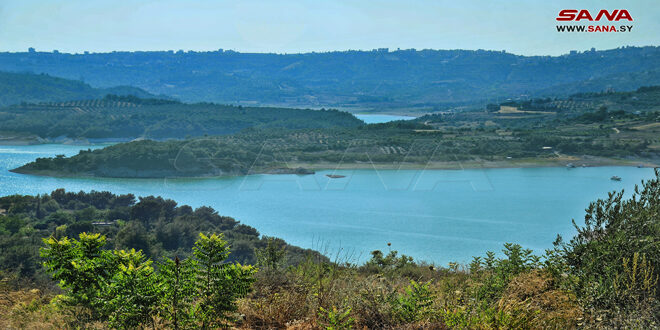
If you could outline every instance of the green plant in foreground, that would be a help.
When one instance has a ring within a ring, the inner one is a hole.
[[[158,273],[152,266],[152,261],[144,257],[141,251],[103,250],[106,241],[103,235],[81,233],[78,240],[65,238],[59,240],[52,237],[43,241],[47,245],[40,251],[46,268],[66,293],[57,300],[74,312],[75,319],[83,328],[93,321],[108,321],[109,326],[115,328],[135,328],[154,324],[155,315],[160,315],[166,326],[192,328],[214,328],[228,326],[227,322],[234,320],[231,314],[237,310],[235,300],[247,294],[253,281],[254,267],[226,263],[230,248],[221,235],[200,235],[194,247],[194,259],[167,261],[161,264]]]
[[[152,324],[158,308],[159,295],[163,293],[156,287],[158,281],[150,260],[146,260],[142,252],[133,250],[127,251],[120,250],[114,252],[118,268],[108,283],[103,283],[101,296],[105,303],[104,309],[108,316],[110,326],[114,328],[136,328],[142,325]]]
[[[253,276],[256,271],[252,266],[243,266],[239,264],[231,264],[225,262],[229,254],[229,247],[222,235],[213,234],[209,236],[200,233],[199,238],[192,251],[198,262],[195,285],[199,294],[199,301],[196,307],[197,318],[203,328],[228,326],[226,322],[234,319],[227,313],[237,311],[235,300],[246,295],[249,291],[254,280]]]
[[[276,271],[285,264],[286,258],[286,248],[283,242],[275,239],[276,238],[269,237],[267,240],[267,245],[263,248],[259,248],[255,250],[255,255],[260,269],[268,272],[272,272]]]
[[[413,322],[422,320],[425,317],[432,313],[432,306],[434,297],[430,288],[431,281],[423,283],[411,280],[409,285],[405,289],[405,293],[399,296],[393,303],[394,310],[397,316],[401,321],[408,322]]]
[[[492,301],[501,295],[512,278],[521,273],[541,266],[540,257],[533,254],[533,251],[529,249],[523,249],[520,245],[511,243],[505,243],[502,251],[506,258],[496,258],[494,252],[488,251],[486,258],[475,257],[469,267],[472,274],[485,274],[484,284],[477,290],[477,297]]]
[[[176,329],[182,328],[187,328],[193,325],[193,308],[196,289],[195,284],[196,268],[197,264],[195,259],[186,259],[182,261],[176,256],[174,260],[168,259],[161,263],[159,268],[161,277],[161,287],[160,316]]]
[[[320,321],[324,324],[326,330],[336,330],[351,329],[355,319],[351,317],[350,318],[351,308],[344,310],[338,310],[334,305],[331,310],[324,309],[323,307],[319,307],[319,313],[318,313]]]
[[[660,322],[660,294],[657,290],[657,276],[660,272],[660,193],[660,170],[656,169],[654,179],[643,182],[641,188],[636,186],[630,199],[624,199],[623,191],[609,194],[607,198],[592,202],[587,209],[583,226],[579,226],[573,221],[578,233],[568,242],[562,242],[561,237],[556,241],[554,253],[564,261],[566,274],[571,278],[570,289],[575,292],[587,311],[597,311],[598,319],[602,315],[616,323],[611,325],[615,327],[625,327],[628,319],[645,319],[649,322],[645,326]]]
[[[45,259],[44,266],[52,275],[53,279],[59,282],[60,287],[67,292],[62,301],[65,305],[79,307],[74,313],[75,318],[83,322],[106,319],[102,310],[105,301],[102,296],[105,287],[109,282],[116,270],[117,266],[114,256],[111,251],[101,250],[106,242],[105,237],[98,234],[91,234],[83,233],[79,235],[79,240],[71,240],[65,237],[59,240],[52,237],[43,240],[47,247],[40,249],[41,257]]]

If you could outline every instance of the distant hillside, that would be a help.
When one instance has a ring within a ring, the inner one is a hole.
[[[605,91],[603,92],[585,92],[572,94],[567,97],[561,98],[539,98],[522,101],[509,101],[498,104],[487,105],[487,109],[500,115],[504,114],[520,116],[523,115],[532,115],[546,113],[553,113],[561,115],[578,115],[602,109],[607,109],[615,111],[634,112],[645,112],[660,111],[660,86],[643,86],[634,91],[626,92]]]
[[[0,71],[0,106],[12,105],[24,102],[29,103],[52,102],[90,99],[101,98],[108,94],[123,95],[134,95],[140,97],[154,97],[154,95],[147,92],[142,89],[128,86],[123,86],[104,88],[94,88],[87,84],[78,80],[72,80],[55,77],[44,74],[16,73]]]
[[[41,72],[72,79],[82,79],[96,87],[107,87],[120,85],[138,86],[152,93],[168,95],[182,100],[195,102],[204,101],[248,105],[275,105],[305,107],[348,107],[374,109],[441,108],[474,101],[493,102],[499,98],[536,96],[542,92],[552,92],[563,95],[564,88],[552,89],[556,86],[591,81],[590,90],[599,91],[612,87],[618,90],[631,90],[642,85],[660,84],[658,75],[638,76],[645,81],[625,81],[612,86],[611,79],[660,67],[660,47],[627,47],[611,50],[582,52],[553,57],[549,56],[519,56],[501,51],[435,50],[386,50],[293,54],[256,54],[227,51],[205,52],[121,52],[91,54],[37,53],[0,53],[0,70]]]
[[[531,128],[551,124],[557,121],[561,121],[573,123],[588,122],[601,122],[607,120],[602,116],[615,117],[643,118],[648,117],[650,122],[658,122],[654,114],[660,113],[660,86],[643,86],[634,91],[624,92],[616,92],[612,91],[576,93],[565,97],[549,98],[532,98],[521,100],[508,100],[501,102],[488,104],[473,111],[453,112],[445,112],[425,115],[412,121],[433,126],[437,128],[445,127],[456,128],[454,127],[490,129],[519,128]]]
[[[596,78],[591,78],[586,80],[558,85],[541,91],[537,93],[540,96],[566,96],[579,93],[611,91],[631,91],[644,86],[660,84],[660,70],[644,70],[646,71],[612,74]]]
[[[348,113],[335,110],[310,110],[283,108],[249,107],[220,105],[208,103],[186,104],[176,101],[157,99],[144,99],[133,96],[121,96],[109,95],[102,99],[17,105],[0,109],[0,137],[8,138],[15,137],[36,136],[42,138],[54,138],[58,137],[81,138],[132,139],[140,137],[162,139],[192,136],[232,134],[247,128],[282,128],[295,129],[306,128],[351,127],[363,125],[362,121]]]

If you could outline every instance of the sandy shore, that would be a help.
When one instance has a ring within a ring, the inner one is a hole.
[[[622,166],[660,167],[660,160],[656,159],[619,159],[589,156],[583,156],[581,157],[534,158],[503,160],[490,161],[488,160],[475,160],[440,162],[432,162],[425,164],[416,164],[406,163],[402,164],[362,163],[347,163],[343,164],[321,163],[308,164],[304,163],[300,163],[288,164],[293,167],[300,167],[312,170],[357,169],[444,169],[451,170],[489,168],[520,168],[543,167],[565,167],[571,164],[576,167]]]
[[[489,169],[502,168],[528,168],[551,167],[566,167],[570,164],[575,167],[627,166],[644,167],[651,168],[660,167],[660,161],[647,159],[618,159],[588,156],[578,157],[536,158],[493,161],[486,161],[476,160],[449,162],[433,162],[426,164],[418,164],[406,163],[402,164],[364,163],[348,163],[344,164],[322,163],[309,164],[305,163],[289,163],[289,168],[273,168],[253,171],[248,175],[261,174],[277,175],[288,174],[309,175],[319,171],[347,170],[362,169],[397,170],[403,169],[416,170],[424,169],[435,170]],[[247,175],[235,173],[217,176],[217,174],[183,175],[179,172],[173,171],[164,171],[136,170],[126,171],[119,175],[99,175],[92,173],[63,173],[51,171],[33,171],[18,169],[13,169],[9,172],[41,176],[64,177],[91,177],[126,178],[215,178]]]

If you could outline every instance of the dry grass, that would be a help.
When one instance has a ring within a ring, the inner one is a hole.
[[[564,329],[573,328],[577,325],[578,321],[583,315],[582,311],[577,304],[575,297],[561,290],[557,289],[553,279],[550,275],[541,271],[532,271],[530,272],[521,274],[513,279],[509,284],[503,296],[498,303],[499,309],[513,313],[518,313],[520,317],[528,318],[529,324],[536,328],[547,328]]]
[[[632,129],[639,130],[653,130],[657,128],[660,128],[660,123],[651,123],[649,124],[641,125],[632,127]]]
[[[495,113],[504,114],[556,114],[556,112],[540,111],[528,111],[520,110],[516,107],[506,106],[500,106],[500,110],[499,110]]]
[[[319,329],[325,326],[318,314],[319,307],[329,308],[333,306],[343,310],[351,309],[350,315],[354,320],[355,329],[447,329],[446,320],[454,327],[487,329],[505,327],[542,328],[574,328],[582,314],[573,296],[557,288],[551,276],[539,271],[525,272],[513,280],[499,301],[492,304],[475,301],[474,292],[481,284],[481,279],[463,272],[438,271],[428,267],[419,267],[407,275],[388,276],[381,274],[370,274],[349,269],[337,270],[325,283],[313,283],[291,273],[274,281],[266,277],[259,279],[255,285],[255,292],[239,302],[239,312],[244,317],[239,327],[243,329]],[[391,302],[402,294],[411,277],[424,282],[430,280],[434,299],[431,313],[416,322],[403,322],[396,317]]]
[[[52,329],[65,328],[66,324],[64,316],[60,313],[50,304],[51,295],[44,294],[38,289],[30,290],[4,291],[0,293],[0,316],[0,328],[5,329]]]
[[[494,302],[479,301],[474,294],[482,284],[483,278],[459,270],[451,271],[425,266],[416,266],[388,274],[335,266],[328,268],[310,266],[270,273],[259,273],[252,294],[238,302],[239,321],[235,326],[240,329],[324,329],[327,325],[319,314],[319,306],[328,309],[333,307],[345,311],[350,309],[350,316],[353,320],[352,326],[357,329],[437,329],[460,328],[490,329],[497,328],[575,328],[583,314],[573,296],[559,289],[551,276],[541,271],[530,271],[513,278],[499,300]],[[2,291],[0,298],[0,329],[44,329],[71,328],[67,314],[49,301],[55,296],[34,289],[28,290]],[[401,321],[391,303],[402,295],[410,279],[431,283],[433,302],[429,313],[412,322]],[[104,328],[104,324],[92,324],[85,327]]]

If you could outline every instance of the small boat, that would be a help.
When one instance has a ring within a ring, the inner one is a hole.
[[[616,176],[612,176],[610,179],[614,181],[620,181],[622,180],[621,177],[615,175]]]
[[[638,163],[637,168],[643,168],[646,166],[643,164],[639,164]]]
[[[569,163],[565,165],[567,166],[565,167],[570,168],[575,168],[575,165],[573,163]]]
[[[327,177],[335,179],[338,178],[343,178],[347,176],[343,175],[340,175],[330,174],[326,174]]]

